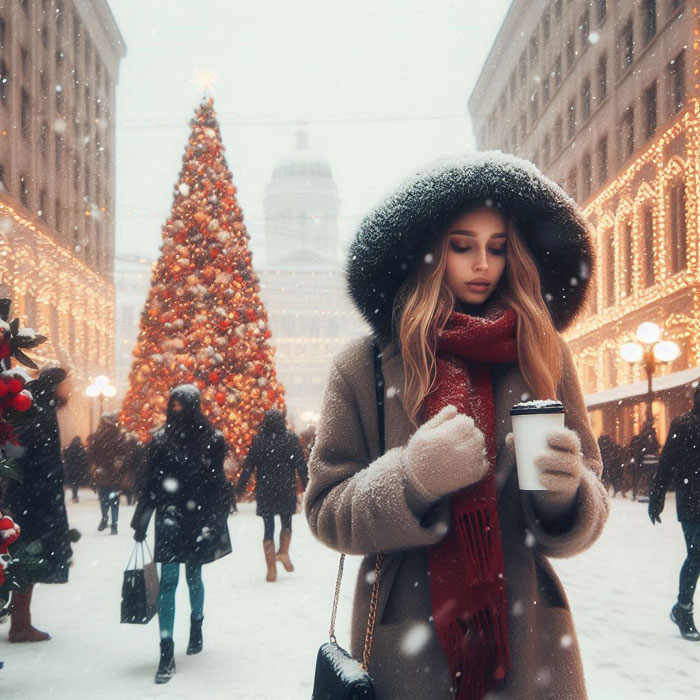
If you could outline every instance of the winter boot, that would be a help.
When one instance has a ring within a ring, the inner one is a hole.
[[[276,556],[276,560],[281,562],[287,572],[294,572],[294,567],[289,556],[289,550],[292,533],[290,529],[282,529],[280,536],[280,545]]]
[[[50,635],[34,628],[31,624],[31,616],[30,609],[33,586],[31,586],[26,589],[21,591],[15,591],[12,596],[11,611],[11,623],[8,638],[11,643],[42,642],[50,639]]]
[[[275,546],[273,540],[263,539],[263,546],[267,568],[267,574],[266,579],[268,582],[272,582],[276,581],[277,576]]]
[[[200,653],[203,648],[202,628],[203,618],[198,619],[191,615],[190,632],[189,644],[186,651],[187,655],[192,655]]]
[[[678,626],[683,638],[692,641],[700,641],[700,634],[695,626],[693,616],[693,605],[687,606],[677,603],[672,609],[670,615],[670,619]]]
[[[113,523],[111,526],[111,535],[117,535],[118,533],[118,528],[117,524]]]
[[[97,528],[98,531],[104,531],[107,527],[107,518],[102,518]]]
[[[164,684],[170,681],[176,671],[174,657],[174,643],[172,638],[162,638],[160,644],[160,657],[159,666],[155,678],[155,684]]]

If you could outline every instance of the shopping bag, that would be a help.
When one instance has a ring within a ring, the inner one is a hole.
[[[121,605],[121,623],[134,624],[147,624],[154,616],[157,610],[157,603],[159,584],[156,566],[149,549],[150,562],[146,563],[145,557],[144,542],[138,542],[135,546],[124,573],[123,579]],[[139,553],[141,557],[141,566],[139,566]],[[133,560],[134,567],[130,568]]]

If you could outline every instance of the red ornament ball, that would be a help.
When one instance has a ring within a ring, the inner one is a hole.
[[[30,394],[26,391],[22,391],[14,396],[12,400],[12,407],[16,410],[20,412],[24,412],[30,409],[32,405],[32,398]]]
[[[23,384],[21,380],[17,378],[12,378],[7,382],[7,386],[8,392],[12,395],[16,395],[23,390]]]

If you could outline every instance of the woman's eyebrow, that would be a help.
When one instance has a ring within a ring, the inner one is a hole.
[[[449,235],[461,235],[469,237],[476,237],[477,235],[475,232],[467,230],[451,230]],[[500,238],[507,239],[507,233],[495,233],[490,236],[490,238]]]

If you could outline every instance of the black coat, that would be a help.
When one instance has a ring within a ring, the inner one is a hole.
[[[287,430],[282,414],[276,411],[269,411],[266,415],[259,431],[253,441],[243,466],[237,489],[239,493],[243,491],[252,473],[256,471],[256,513],[262,517],[279,514],[284,515],[295,514],[297,506],[297,472],[305,489],[308,482],[308,474],[307,467],[298,438]]]
[[[62,461],[58,424],[55,405],[49,402],[42,401],[42,397],[35,395],[35,405],[33,417],[17,429],[20,441],[25,451],[18,463],[23,472],[23,483],[11,480],[6,495],[6,505],[13,518],[21,526],[21,536],[17,544],[27,548],[27,553],[33,557],[42,557],[45,561],[41,573],[31,577],[33,583],[65,583],[68,579],[68,572],[72,551],[68,536],[69,530],[64,498],[64,473]]]
[[[700,522],[700,416],[691,411],[673,419],[671,424],[667,440],[664,446],[656,473],[653,479],[650,495],[650,511],[662,512],[667,489],[673,483],[676,490],[676,499],[677,519],[682,522]]]
[[[125,433],[118,425],[114,416],[106,414],[101,419],[97,429],[87,440],[87,450],[88,458],[92,468],[91,477],[94,488],[119,491],[122,486],[124,461],[127,456],[127,442]]]
[[[219,559],[232,551],[227,521],[231,499],[231,487],[224,474],[223,463],[226,451],[223,435],[204,422],[192,433],[179,435],[165,427],[157,431],[148,447],[148,468],[145,488],[140,497],[131,525],[137,531],[145,532],[152,513],[156,513],[154,559],[159,562],[179,562],[200,565]]]
[[[64,467],[65,480],[68,485],[83,485],[87,483],[89,474],[89,464],[86,450],[78,436],[63,450],[62,456]]]

